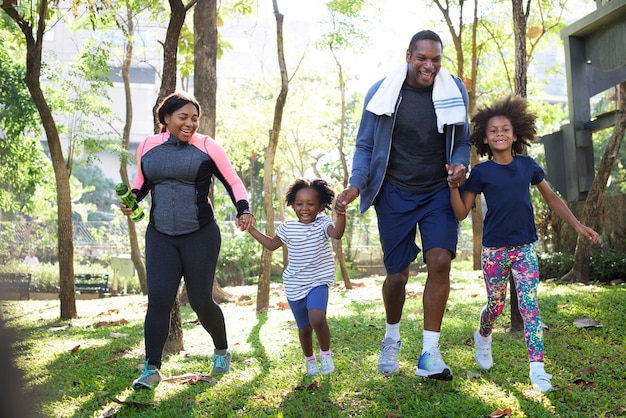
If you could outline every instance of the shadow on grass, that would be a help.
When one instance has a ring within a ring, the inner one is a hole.
[[[466,297],[453,290],[444,321],[441,339],[442,355],[455,374],[451,382],[425,380],[414,375],[416,359],[421,351],[423,322],[421,297],[407,299],[401,324],[402,346],[399,375],[385,378],[376,371],[380,342],[384,334],[384,312],[379,301],[357,301],[346,291],[341,291],[342,305],[329,306],[329,323],[336,371],[328,376],[306,378],[297,332],[284,314],[276,311],[258,314],[251,318],[247,340],[251,349],[234,352],[232,373],[219,377],[217,384],[199,383],[195,385],[163,384],[154,391],[133,392],[128,386],[139,373],[134,367],[141,361],[135,356],[129,357],[125,350],[143,343],[143,323],[138,321],[125,326],[98,328],[72,328],[50,337],[47,328],[62,324],[56,320],[33,324],[31,330],[18,330],[22,336],[32,332],[29,340],[20,343],[35,356],[40,348],[32,338],[49,339],[63,348],[40,372],[26,371],[35,380],[31,383],[46,416],[95,416],[114,408],[116,417],[205,416],[263,416],[378,417],[393,414],[404,417],[457,416],[477,417],[487,416],[497,409],[512,408],[515,415],[539,417],[558,416],[619,416],[618,408],[623,406],[623,386],[626,373],[624,343],[626,289],[586,288],[543,288],[539,295],[542,318],[550,327],[546,332],[547,372],[554,374],[555,391],[545,396],[532,392],[528,378],[528,359],[523,337],[505,332],[509,317],[505,313],[498,321],[494,337],[494,366],[490,372],[480,372],[475,364],[471,340],[485,296],[481,291],[469,290]],[[588,315],[603,324],[602,328],[580,330],[572,325],[573,319]],[[181,368],[187,370],[196,363],[206,364],[206,356],[183,358]],[[595,386],[572,387],[570,383],[582,376]],[[110,398],[146,404],[146,406],[114,405]],[[58,413],[61,401],[71,405],[71,414]],[[111,331],[131,334],[124,339],[109,339]],[[466,371],[482,374],[482,379],[471,378]],[[81,346],[74,352],[69,351],[77,340]],[[169,360],[168,369],[176,369],[175,361]],[[36,360],[20,359],[25,364]],[[184,318],[193,316],[184,310]],[[309,388],[314,379],[319,384]],[[582,374],[583,369],[596,369]]]

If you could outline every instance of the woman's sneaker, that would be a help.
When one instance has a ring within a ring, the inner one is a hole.
[[[417,365],[416,375],[427,378],[447,381],[452,380],[452,373],[449,367],[443,362],[440,351],[437,347],[432,347],[421,355],[418,361],[418,367]]]
[[[149,365],[145,361],[143,373],[140,377],[133,381],[132,386],[133,390],[148,389],[154,389],[162,381],[162,376],[158,368],[153,365]]]
[[[331,373],[335,370],[334,361],[333,363],[332,355],[321,355],[320,358],[321,367],[321,371],[322,375],[327,375]]]
[[[230,365],[232,356],[231,352],[227,348],[225,354],[218,354],[216,349],[214,353],[214,363],[212,373],[215,374],[224,374],[230,372]]]
[[[491,333],[488,337],[482,337],[479,333],[479,331],[475,331],[474,336],[475,360],[480,369],[485,370],[489,370],[493,365],[492,351],[491,349],[492,337]]]
[[[317,376],[319,373],[319,371],[316,359],[312,359],[310,360],[306,360],[306,364],[307,376]]]

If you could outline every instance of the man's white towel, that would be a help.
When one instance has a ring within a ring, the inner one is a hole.
[[[437,118],[438,132],[443,133],[443,125],[461,125],[465,123],[467,119],[467,114],[461,93],[452,76],[445,69],[441,68],[434,81],[432,97]],[[379,88],[367,105],[366,110],[378,115],[384,114],[389,116],[393,114],[399,93],[403,83],[406,78],[408,63],[403,63],[394,69],[382,82]]]

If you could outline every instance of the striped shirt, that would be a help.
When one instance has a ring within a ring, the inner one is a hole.
[[[335,267],[327,230],[332,224],[331,217],[324,215],[316,218],[315,222],[304,224],[297,220],[289,220],[278,226],[276,233],[283,243],[287,244],[288,252],[288,265],[283,274],[283,283],[288,301],[295,301],[305,298],[311,289],[324,284],[329,285],[335,280]]]

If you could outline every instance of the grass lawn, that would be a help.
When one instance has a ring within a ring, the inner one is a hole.
[[[401,327],[403,339],[399,375],[388,377],[379,376],[376,367],[380,342],[384,334],[384,311],[381,299],[381,277],[354,280],[354,290],[345,290],[341,282],[331,289],[328,313],[336,371],[332,375],[307,378],[293,318],[288,308],[283,310],[284,294],[278,286],[272,286],[270,311],[256,315],[254,303],[223,303],[230,345],[233,352],[232,372],[213,381],[177,381],[161,383],[155,391],[133,391],[129,385],[140,373],[137,368],[143,361],[143,322],[147,299],[141,295],[77,301],[79,318],[68,322],[59,321],[59,301],[2,301],[0,310],[7,326],[17,334],[15,362],[24,374],[24,393],[38,416],[51,417],[409,417],[484,417],[491,416],[536,417],[607,417],[626,416],[626,285],[612,287],[540,284],[540,306],[545,326],[546,370],[553,375],[554,390],[545,395],[533,391],[528,376],[528,359],[522,333],[508,333],[508,304],[493,333],[494,368],[487,372],[480,371],[474,362],[472,337],[485,296],[480,272],[461,270],[457,264],[452,273],[452,287],[441,339],[442,356],[455,375],[451,382],[427,381],[414,375],[416,360],[421,350],[423,273],[410,279]],[[162,373],[173,378],[192,372],[210,375],[213,344],[189,307],[182,308],[185,352],[164,357]],[[256,287],[225,288],[231,295],[256,297]],[[573,321],[590,317],[602,327],[578,328]]]

